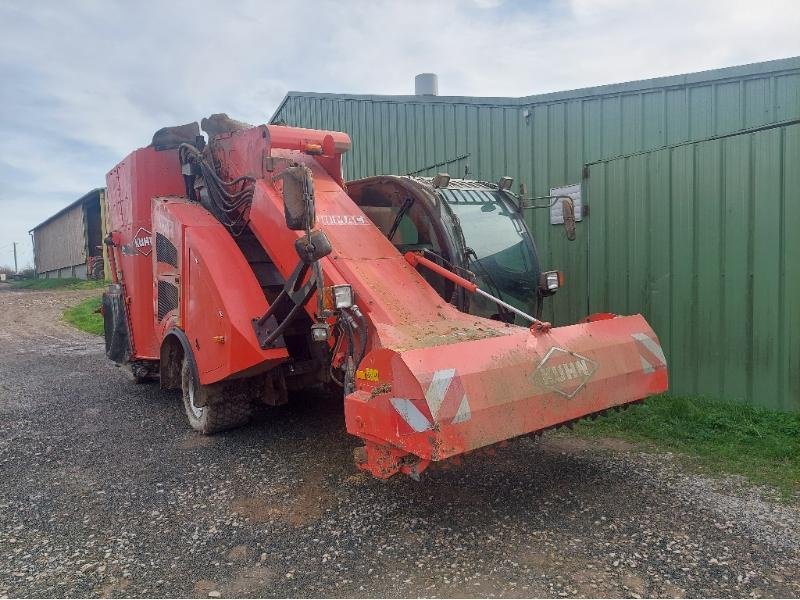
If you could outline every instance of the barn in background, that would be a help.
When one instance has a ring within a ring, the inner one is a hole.
[[[709,71],[517,98],[437,96],[435,84],[413,95],[393,96],[289,92],[271,119],[271,123],[348,132],[354,147],[344,158],[347,180],[382,174],[434,175],[439,172],[492,182],[504,176],[514,177],[514,190],[523,183],[528,197],[578,192],[588,210],[577,226],[577,240],[569,241],[549,209],[526,211],[545,268],[564,270],[567,284],[545,308],[544,318],[558,324],[573,323],[592,312],[642,313],[654,325],[670,361],[671,392],[742,401],[783,410],[800,411],[800,261],[796,261],[800,206],[800,56]]]
[[[40,278],[61,278],[104,279],[105,246],[102,241],[106,234],[105,227],[105,188],[96,188],[70,204],[29,231],[32,236],[36,276]]]

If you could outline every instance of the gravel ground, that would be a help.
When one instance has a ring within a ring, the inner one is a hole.
[[[800,588],[800,506],[781,504],[735,479],[709,480],[684,471],[669,455],[653,455],[627,444],[552,436],[541,441],[517,440],[491,454],[470,455],[459,467],[429,469],[419,483],[400,477],[381,484],[352,467],[351,451],[358,444],[345,433],[340,403],[327,398],[300,398],[245,429],[207,439],[189,430],[177,394],[160,391],[157,385],[135,386],[122,370],[105,361],[101,341],[58,323],[62,307],[96,292],[4,292],[0,295],[0,596],[223,596],[799,596]]]

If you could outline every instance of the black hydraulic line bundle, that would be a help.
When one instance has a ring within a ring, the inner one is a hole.
[[[201,151],[193,145],[183,143],[179,148],[180,161],[182,165],[191,165],[190,175],[201,176],[204,183],[205,195],[200,187],[199,199],[195,193],[198,188],[195,184],[186,187],[190,198],[201,203],[224,225],[229,229],[232,235],[239,236],[249,224],[249,213],[255,189],[255,178],[248,176],[242,176],[230,181],[223,180],[217,173],[213,165],[206,159]]]

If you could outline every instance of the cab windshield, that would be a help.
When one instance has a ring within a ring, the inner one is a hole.
[[[518,214],[502,192],[489,190],[440,189],[439,191],[459,220],[466,245],[470,269],[478,278],[478,286],[528,314],[536,314],[536,292],[538,284],[539,266],[533,243]],[[471,302],[476,305],[471,311],[487,316],[497,316],[498,306],[480,296],[471,296]]]

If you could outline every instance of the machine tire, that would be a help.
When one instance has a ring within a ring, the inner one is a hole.
[[[132,376],[135,385],[141,385],[151,383],[155,381],[154,377],[148,375],[144,376],[141,376],[133,374]]]
[[[104,280],[104,265],[101,259],[92,263],[91,274],[91,278],[97,280]]]
[[[223,384],[202,385],[197,380],[189,360],[184,356],[181,370],[182,394],[185,411],[191,427],[202,434],[207,435],[235,428],[245,424],[252,418],[253,408],[249,399],[241,397],[237,394],[227,395]],[[201,394],[204,406],[196,406],[193,400]]]
[[[135,384],[140,385],[153,382],[157,380],[157,374],[153,369],[152,365],[141,361],[137,361],[130,364],[131,375]]]

